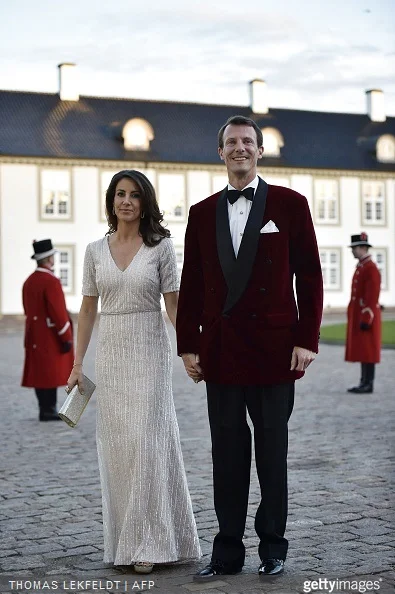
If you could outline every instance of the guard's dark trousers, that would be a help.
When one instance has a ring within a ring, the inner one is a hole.
[[[367,385],[373,388],[374,379],[375,375],[375,364],[373,363],[361,363],[361,373],[360,386],[365,386]]]
[[[39,405],[40,411],[44,412],[49,411],[56,409],[57,397],[57,388],[42,389],[36,388],[35,387],[35,391]]]
[[[254,428],[255,459],[261,492],[261,500],[255,518],[255,529],[260,540],[259,547],[259,555],[261,559],[276,558],[285,560],[289,542],[284,538],[287,516],[287,474],[288,422],[294,405],[294,383],[263,386],[233,386],[207,383],[208,411],[212,442],[214,493],[214,503],[219,525],[219,532],[214,539],[212,558],[238,568],[244,565],[245,548],[242,540],[245,528],[249,493],[251,458],[251,433],[246,417],[247,409]]]

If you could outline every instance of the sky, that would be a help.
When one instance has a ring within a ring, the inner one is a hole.
[[[245,106],[249,104],[249,81],[257,78],[264,79],[268,86],[269,107],[360,113],[366,113],[366,89],[377,88],[384,90],[386,115],[395,115],[395,0],[390,0],[117,0],[0,0],[0,88],[58,93],[58,63],[71,62],[77,64],[80,95],[170,100]]]

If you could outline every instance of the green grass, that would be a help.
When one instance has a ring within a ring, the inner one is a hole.
[[[320,332],[321,338],[329,342],[331,341],[336,342],[345,342],[346,332],[346,324],[336,324],[332,325],[322,326]],[[395,345],[395,320],[388,320],[382,322],[382,345]]]

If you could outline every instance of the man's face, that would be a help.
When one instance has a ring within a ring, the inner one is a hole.
[[[355,246],[351,248],[354,258],[359,259],[361,259],[366,253],[366,248],[362,246]]]
[[[256,174],[257,160],[262,157],[263,151],[263,147],[258,147],[256,133],[253,127],[245,125],[238,125],[230,124],[225,129],[223,139],[223,148],[218,149],[219,156],[225,163],[229,175],[233,174],[238,177],[247,177],[250,172],[253,180]]]

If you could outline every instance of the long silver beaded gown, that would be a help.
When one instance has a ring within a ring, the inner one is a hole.
[[[104,561],[123,566],[138,561],[162,563],[199,558],[201,553],[183,462],[177,421],[172,392],[172,361],[171,346],[160,303],[161,293],[178,291],[178,278],[175,253],[172,241],[166,237],[154,247],[142,246],[128,267],[122,273],[112,258],[107,237],[88,244],[85,255],[82,294],[89,296],[101,296],[101,312],[96,355],[97,406],[97,446],[102,489],[104,544]]]

